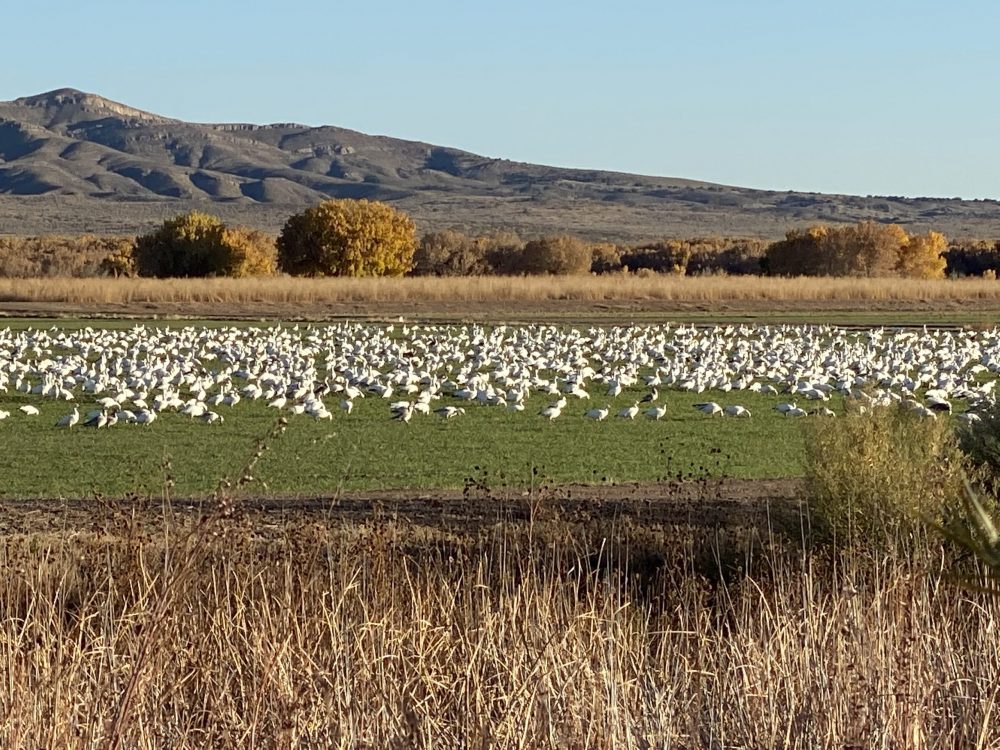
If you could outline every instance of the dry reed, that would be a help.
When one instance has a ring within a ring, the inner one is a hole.
[[[955,587],[940,576],[933,557],[869,559],[848,553],[810,553],[770,544],[751,554],[721,552],[687,528],[649,529],[622,523],[594,526],[549,519],[526,528],[502,525],[467,537],[379,520],[353,527],[311,521],[264,533],[236,519],[187,534],[175,525],[153,532],[130,521],[117,529],[45,539],[7,537],[0,548],[0,745],[7,747],[486,747],[529,748],[638,747],[995,747],[1000,741],[996,702],[1000,692],[1000,631],[995,603]]]
[[[586,303],[644,301],[721,303],[731,301],[795,302],[828,301],[850,303],[906,301],[1000,302],[1000,283],[984,279],[936,280],[894,279],[640,276],[611,274],[562,277],[372,278],[333,278],[315,279],[280,277],[240,279],[202,279],[54,278],[0,279],[0,303],[105,304],[180,303],[237,304],[246,303],[311,304],[339,303],[464,303],[565,301]]]

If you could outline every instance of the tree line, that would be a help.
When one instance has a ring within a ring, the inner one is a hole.
[[[791,230],[777,243],[755,238],[712,237],[681,240],[673,239],[630,245],[588,241],[569,235],[551,235],[525,240],[513,232],[500,230],[475,236],[455,230],[427,232],[418,238],[413,221],[404,213],[384,203],[362,200],[329,200],[290,216],[277,238],[250,228],[230,227],[216,216],[194,211],[168,219],[151,232],[132,239],[86,236],[78,238],[0,238],[0,276],[98,275],[166,277],[255,276],[279,273],[309,276],[444,276],[614,273],[696,275],[807,275],[934,278],[950,276],[995,276],[1000,269],[1000,241],[950,241],[937,231],[911,234],[898,225],[872,222]]]

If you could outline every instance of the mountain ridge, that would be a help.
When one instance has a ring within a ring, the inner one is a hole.
[[[649,176],[602,170],[561,168],[488,157],[446,146],[363,133],[334,125],[310,126],[293,123],[193,123],[156,114],[77,89],[64,88],[0,103],[0,235],[54,231],[141,231],[165,217],[194,207],[215,212],[227,219],[275,230],[291,212],[327,198],[367,198],[387,201],[411,213],[422,228],[460,227],[472,230],[508,228],[530,233],[561,231],[597,238],[628,239],[713,233],[778,237],[790,227],[819,222],[894,221],[913,229],[933,228],[961,236],[1000,236],[1000,201],[852,196],[804,192],[758,190],[683,178]]]

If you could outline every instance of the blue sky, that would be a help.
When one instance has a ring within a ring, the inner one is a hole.
[[[920,0],[819,3],[772,0],[657,2],[521,2],[490,3],[386,0],[376,3],[299,0],[293,3],[215,0],[150,3],[52,0],[4,7],[5,42],[0,50],[0,100],[71,86],[173,117],[196,121],[296,122],[332,125],[467,149],[484,155],[531,162],[691,178],[751,187],[860,194],[1000,198],[1000,99],[996,95],[1000,56],[1000,3],[961,1],[945,3]]]

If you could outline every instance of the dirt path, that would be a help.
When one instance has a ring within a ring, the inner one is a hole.
[[[409,301],[284,303],[263,301],[235,304],[231,302],[173,302],[81,304],[0,300],[0,318],[88,317],[134,319],[171,318],[268,321],[393,320],[401,316],[407,319],[447,323],[471,321],[520,322],[548,322],[562,320],[569,322],[648,321],[673,318],[718,321],[741,319],[760,319],[764,322],[813,318],[826,322],[851,324],[867,318],[912,324],[943,322],[986,322],[1000,317],[1000,304],[987,300],[944,299],[940,300],[800,300],[788,301],[767,299],[703,301],[624,299],[611,301],[547,300],[517,301]]]
[[[685,525],[706,527],[779,525],[796,527],[799,523],[802,483],[798,480],[723,480],[655,485],[563,486],[532,493],[515,491],[505,494],[451,491],[447,492],[406,491],[345,493],[342,497],[272,498],[243,498],[238,505],[254,526],[264,527],[289,522],[353,523],[366,521],[378,516],[412,524],[468,532],[502,521],[524,522],[534,518],[562,517],[580,521],[626,519],[642,524]],[[23,534],[96,529],[134,515],[145,523],[162,520],[165,509],[162,502],[137,499],[111,502],[100,500],[25,499],[4,501],[0,506],[0,534]],[[176,500],[169,505],[169,512],[193,516],[207,509],[203,502]]]

